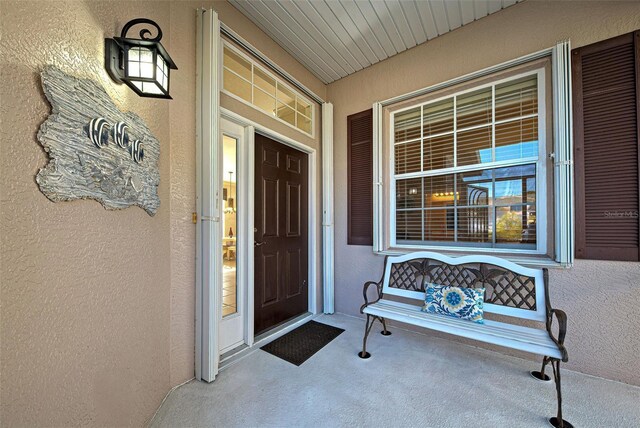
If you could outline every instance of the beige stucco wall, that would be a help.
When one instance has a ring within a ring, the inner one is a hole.
[[[222,20],[323,97],[325,86],[226,2],[161,1],[1,1],[0,6],[0,288],[0,377],[0,426],[57,426],[84,425],[113,426],[144,425],[171,387],[194,376],[195,228],[190,219],[195,206],[195,8],[214,6]],[[160,142],[160,209],[154,218],[138,208],[107,212],[95,201],[52,203],[39,191],[33,177],[46,163],[46,155],[36,140],[36,132],[50,111],[39,82],[39,72],[45,64],[53,64],[76,76],[91,78],[102,84],[120,108],[140,114]],[[172,101],[140,98],[123,85],[114,84],[104,70],[103,38],[116,36],[126,22],[139,16],[154,19],[164,31],[163,43],[180,69],[172,74]],[[255,120],[270,125],[263,117]]]
[[[372,103],[438,83],[552,46],[557,41],[570,38],[573,48],[629,32],[640,28],[640,6],[639,2],[587,1],[544,2],[528,0],[419,46],[329,85],[327,95],[334,106],[335,181],[337,189],[346,187],[347,176],[346,116],[371,107]],[[568,312],[569,322],[567,341],[570,357],[567,367],[586,373],[640,385],[640,360],[636,357],[640,344],[640,264],[579,260],[571,270],[551,270],[550,279],[552,305]],[[345,192],[336,192],[336,311],[356,315],[362,302],[362,284],[368,280],[378,280],[382,272],[383,257],[372,255],[371,247],[348,246],[346,242],[347,232],[347,201]]]
[[[130,18],[144,16],[155,20],[163,29],[170,27],[170,4],[161,2],[0,2],[0,8],[2,27],[0,98],[2,119],[0,165],[1,209],[1,313],[2,426],[124,425],[141,425],[150,415],[171,386],[169,381],[170,247],[170,204],[169,199],[170,143],[169,102],[140,98],[127,88],[113,83],[104,70],[103,37],[114,35]],[[96,201],[50,202],[38,188],[33,177],[48,159],[34,136],[51,109],[42,94],[39,72],[44,64],[53,64],[69,73],[101,83],[121,109],[138,112],[160,142],[160,208],[154,218],[137,208],[108,212]]]

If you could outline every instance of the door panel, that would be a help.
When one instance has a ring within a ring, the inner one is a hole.
[[[255,172],[255,246],[254,251],[255,265],[254,332],[258,334],[280,323],[308,311],[308,155],[256,133],[255,140],[256,159]]]
[[[300,209],[301,208],[300,203],[301,185],[287,182],[287,192],[286,215],[286,237],[300,237],[300,218],[301,214]]]
[[[286,256],[285,270],[287,289],[287,297],[291,297],[296,296],[302,292],[302,280],[300,276],[301,272],[301,253],[299,249],[292,250],[288,250]]]
[[[263,275],[264,281],[262,281],[263,286],[262,301],[263,307],[278,301],[278,286],[277,288],[279,273],[279,262],[277,253],[269,254],[264,254],[264,250],[262,255]]]
[[[262,200],[260,205],[263,209],[262,221],[263,229],[263,237],[277,237],[278,235],[279,224],[278,213],[279,187],[279,181],[280,180],[262,177],[263,184],[262,187],[263,191]]]

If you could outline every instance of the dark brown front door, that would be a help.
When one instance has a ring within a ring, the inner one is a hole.
[[[254,330],[257,334],[308,310],[308,158],[306,154],[272,140],[256,133],[255,138],[255,206],[254,285]]]

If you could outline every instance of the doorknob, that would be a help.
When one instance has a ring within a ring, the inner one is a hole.
[[[260,242],[254,241],[254,247],[259,247],[265,244],[267,242],[262,241]]]

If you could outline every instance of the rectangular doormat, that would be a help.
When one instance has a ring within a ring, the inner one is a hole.
[[[271,354],[295,365],[299,366],[321,349],[343,332],[344,329],[313,321],[310,321],[295,329],[261,348],[263,350]]]

